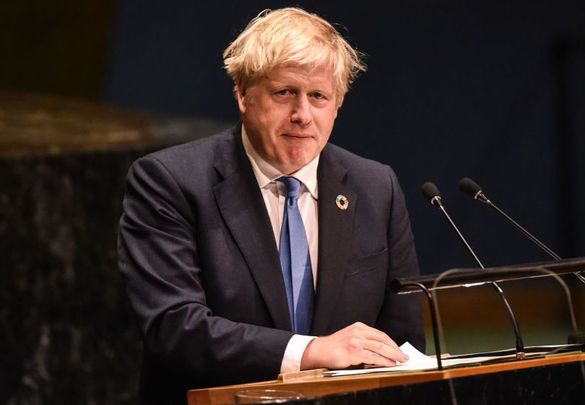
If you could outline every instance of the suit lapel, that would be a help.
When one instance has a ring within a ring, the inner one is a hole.
[[[290,330],[291,326],[278,253],[269,218],[256,180],[249,162],[243,148],[238,132],[235,136],[236,140],[228,140],[223,148],[224,155],[215,165],[216,169],[224,179],[214,187],[213,191],[221,214],[248,266],[257,284],[259,290],[266,304],[274,325],[277,329]]]
[[[319,335],[328,333],[327,327],[332,312],[338,304],[338,297],[343,285],[346,266],[350,253],[353,218],[357,201],[357,194],[350,189],[346,182],[347,170],[344,166],[333,158],[327,146],[321,154],[318,172],[319,214],[319,262],[316,300],[312,328],[312,333]],[[346,210],[339,209],[335,201],[340,194],[348,199],[349,205]]]

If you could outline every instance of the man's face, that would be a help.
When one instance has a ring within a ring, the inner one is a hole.
[[[237,95],[238,103],[243,123],[252,144],[261,157],[284,174],[292,174],[313,160],[322,150],[328,141],[337,115],[338,103],[332,68],[326,67],[311,68],[297,65],[284,65],[274,69],[265,76],[257,80],[244,90],[238,88]]]

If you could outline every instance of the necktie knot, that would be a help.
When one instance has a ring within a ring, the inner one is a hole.
[[[294,177],[290,176],[283,176],[276,180],[283,183],[285,187],[286,191],[286,197],[294,200],[298,199],[299,195],[301,182]]]

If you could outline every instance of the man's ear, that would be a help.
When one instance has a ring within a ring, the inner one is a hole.
[[[245,88],[243,86],[241,82],[240,82],[236,85],[235,89],[235,93],[238,104],[239,110],[241,114],[245,114],[246,109]]]
[[[344,101],[344,95],[338,95],[337,98],[336,103],[337,101],[337,112],[340,109]]]

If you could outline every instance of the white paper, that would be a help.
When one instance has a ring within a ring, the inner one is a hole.
[[[404,363],[399,363],[395,366],[389,367],[370,368],[347,370],[332,370],[324,373],[325,376],[346,376],[385,372],[395,372],[420,371],[437,369],[437,359],[423,354],[408,342],[399,347],[403,352],[409,356],[409,360]],[[459,365],[478,363],[495,359],[505,358],[507,356],[478,356],[476,357],[453,359],[442,359],[442,363],[443,367],[447,367]]]

